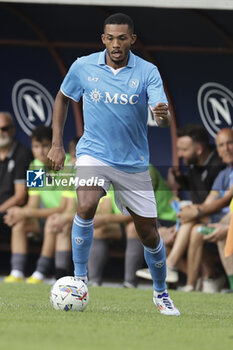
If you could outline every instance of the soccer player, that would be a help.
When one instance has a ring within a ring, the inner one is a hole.
[[[144,247],[144,255],[152,276],[154,290],[153,301],[163,315],[180,315],[179,311],[174,305],[168,294],[165,281],[166,275],[166,259],[164,243],[160,237],[157,228],[157,212],[154,194],[148,169],[149,157],[147,134],[147,109],[149,104],[159,126],[165,127],[169,125],[169,115],[167,101],[164,91],[162,81],[157,67],[133,54],[130,49],[136,40],[133,21],[130,17],[124,14],[118,13],[107,18],[104,23],[104,32],[102,36],[102,41],[106,48],[104,51],[95,53],[78,59],[74,62],[64,80],[56,97],[53,118],[53,138],[52,147],[48,155],[54,169],[57,170],[63,167],[65,156],[62,140],[63,129],[69,100],[79,101],[83,96],[84,106],[84,133],[77,147],[77,177],[83,177],[99,179],[97,186],[77,186],[78,206],[72,229],[72,242],[74,273],[76,277],[86,280],[88,258],[93,235],[93,219],[100,198],[105,195],[112,182],[114,188],[116,203],[123,214],[131,214],[133,218],[137,232]]]

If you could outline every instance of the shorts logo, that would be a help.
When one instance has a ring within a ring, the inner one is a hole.
[[[44,176],[43,176],[45,172],[41,169],[39,170],[27,170],[26,183],[27,187],[31,188],[32,187],[36,188],[40,187],[44,187]]]
[[[75,239],[74,239],[76,244],[78,245],[82,245],[84,243],[84,239],[81,237],[75,237]]]
[[[136,89],[139,85],[139,80],[137,79],[132,79],[130,80],[128,85],[132,88]]]
[[[160,261],[156,263],[155,262],[155,267],[158,268],[162,268],[164,265],[164,261]]]
[[[47,126],[51,125],[54,100],[50,93],[46,90],[44,86],[33,80],[29,79],[20,79],[14,86],[12,92],[12,102],[14,113],[16,117],[19,124],[25,133],[30,136],[33,129],[40,124]]]
[[[233,128],[232,114],[233,116],[233,92],[224,86],[218,83],[213,82],[209,82],[201,86],[198,92],[197,100],[199,112],[203,123],[206,128],[211,136],[215,137],[219,130],[223,128],[229,127]]]

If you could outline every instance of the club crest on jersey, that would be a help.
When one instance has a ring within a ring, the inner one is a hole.
[[[130,83],[128,84],[131,88],[136,89],[139,85],[139,80],[137,79],[132,79],[128,82]]]

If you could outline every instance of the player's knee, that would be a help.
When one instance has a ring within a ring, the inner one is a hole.
[[[147,228],[141,228],[141,230],[138,230],[138,234],[143,244],[144,245],[153,248],[155,248],[158,244],[160,240],[160,237],[157,228],[153,226],[149,227],[147,225]]]
[[[83,200],[78,203],[78,208],[77,212],[80,217],[85,220],[86,219],[90,219],[94,217],[97,205],[98,204],[92,201],[87,199],[88,200]]]

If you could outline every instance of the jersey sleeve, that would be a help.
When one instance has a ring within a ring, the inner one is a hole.
[[[158,102],[162,103],[169,104],[168,103],[165,92],[164,91],[163,83],[159,72],[157,68],[157,67],[154,66],[151,71],[148,77],[147,85],[147,89],[148,103],[152,109]]]
[[[60,89],[63,94],[68,97],[77,102],[78,102],[83,94],[83,90],[80,78],[80,68],[79,59],[77,59],[71,66],[61,85]]]

